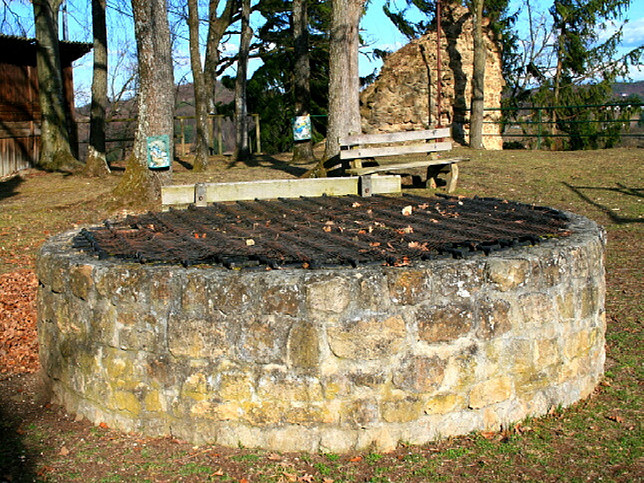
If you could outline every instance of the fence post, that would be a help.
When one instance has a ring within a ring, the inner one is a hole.
[[[537,117],[538,129],[537,146],[537,150],[541,150],[542,132],[542,122],[541,109],[537,109]]]
[[[186,156],[185,145],[185,138],[184,119],[180,117],[180,126],[181,138],[182,148],[181,153],[182,151],[182,156]]]
[[[259,114],[253,114],[253,117],[255,121],[255,125],[256,145],[256,154],[261,154],[261,141],[260,134],[261,136],[260,123],[260,119]]]
[[[223,116],[222,115],[218,115],[216,116],[217,126],[217,131],[218,149],[218,153],[219,155],[223,155],[223,141],[222,124],[222,120]]]

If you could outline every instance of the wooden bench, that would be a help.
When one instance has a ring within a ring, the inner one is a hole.
[[[360,176],[385,172],[399,171],[427,167],[427,186],[435,189],[437,176],[441,173],[447,173],[447,192],[454,192],[458,178],[458,162],[469,160],[464,158],[434,159],[436,152],[449,151],[452,147],[451,141],[445,139],[450,137],[450,128],[439,128],[429,130],[363,135],[350,135],[340,139],[340,158],[347,174]],[[419,157],[423,159],[414,159]]]

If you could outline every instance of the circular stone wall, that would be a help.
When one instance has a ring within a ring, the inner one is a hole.
[[[132,264],[98,259],[71,249],[72,232],[53,237],[43,248],[36,266],[41,285],[38,299],[40,360],[53,389],[54,400],[73,412],[118,429],[154,435],[171,435],[197,443],[208,442],[285,451],[293,450],[341,452],[367,448],[389,450],[400,441],[417,443],[478,430],[494,430],[530,415],[542,415],[554,406],[567,406],[590,394],[602,375],[604,360],[604,233],[596,224],[572,214],[569,237],[460,260],[435,260],[409,267],[375,267],[351,269],[249,271]]]

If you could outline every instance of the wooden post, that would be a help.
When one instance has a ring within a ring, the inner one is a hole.
[[[209,115],[208,117],[210,138],[211,146],[209,146],[210,149],[212,153],[214,153],[215,135],[213,119],[213,115]]]
[[[185,144],[185,138],[184,119],[180,117],[180,124],[181,140],[182,146],[181,153],[182,151],[182,156],[186,157]]]
[[[222,124],[222,120],[223,116],[222,115],[218,115],[217,117],[216,115],[217,123],[217,131],[218,149],[218,153],[219,155],[223,155],[223,141]]]
[[[261,154],[261,140],[260,119],[259,114],[253,114],[253,116],[255,123],[256,148],[256,154]]]

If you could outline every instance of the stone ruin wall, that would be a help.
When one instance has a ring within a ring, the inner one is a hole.
[[[391,132],[432,128],[437,125],[436,106],[437,66],[436,32],[430,32],[388,56],[376,81],[365,89],[361,95],[362,130],[366,133]],[[442,20],[441,49],[441,75],[442,79],[441,124],[445,126],[452,125],[454,140],[462,144],[467,144],[469,140],[469,112],[465,111],[471,104],[471,83],[473,67],[473,28],[471,16],[465,7],[445,8]],[[494,39],[494,34],[484,26],[484,32],[488,50],[485,77],[485,108],[501,108],[501,93],[505,83],[502,75],[501,48]],[[485,149],[502,149],[502,141],[499,124],[488,124],[500,121],[501,111],[486,111],[483,127]],[[431,79],[428,83],[428,72]]]

